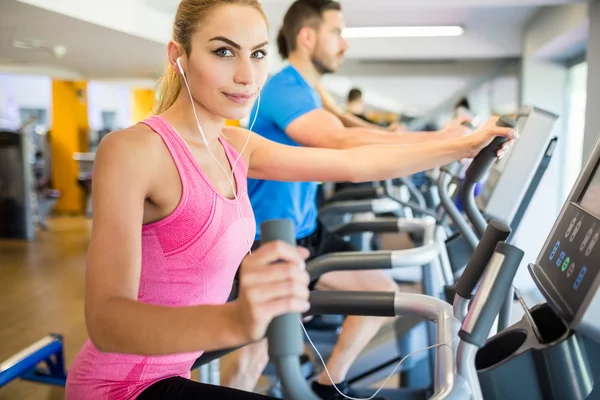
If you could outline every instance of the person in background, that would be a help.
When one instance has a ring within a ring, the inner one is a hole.
[[[394,122],[386,127],[380,125],[370,120],[365,115],[358,115],[349,109],[343,107],[338,104],[333,96],[324,88],[323,84],[319,80],[314,87],[320,98],[324,109],[335,115],[343,123],[345,127],[352,128],[352,127],[361,128],[385,132],[405,132],[406,130],[405,126],[398,123],[399,122]]]
[[[346,110],[361,119],[368,122],[375,123],[365,116],[365,109],[362,92],[359,88],[352,88],[349,92],[347,98],[346,106]]]
[[[296,148],[351,149],[373,148],[377,155],[382,158],[384,149],[396,146],[412,153],[415,160],[430,160],[435,155],[421,146],[447,145],[460,138],[465,139],[477,134],[468,135],[468,130],[457,121],[437,132],[387,132],[381,129],[349,127],[321,101],[318,91],[322,77],[339,69],[348,46],[342,35],[344,24],[340,3],[332,0],[297,0],[288,8],[277,41],[277,47],[282,57],[290,62],[267,81],[261,92],[261,99],[250,113],[254,131],[264,138]],[[266,220],[284,218],[294,220],[297,244],[311,249],[310,259],[333,252],[355,250],[350,243],[330,232],[318,219],[318,211],[315,199],[318,185],[315,181],[283,182],[264,178],[248,180],[248,191],[257,222],[255,240],[261,240],[260,223]],[[313,390],[323,399],[342,399],[332,382],[347,396],[356,397],[348,387],[346,376],[352,364],[386,321],[382,317],[348,316],[345,320],[335,346],[326,364],[330,374],[321,373],[313,384]],[[311,287],[319,290],[398,291],[398,285],[383,271],[338,271],[325,274],[315,282],[311,282]],[[443,164],[435,161],[431,167],[414,169],[410,172],[399,176],[405,176]],[[406,164],[410,160],[398,158],[391,163]],[[306,162],[304,166],[308,169],[315,167]],[[260,357],[259,353],[248,359]],[[373,181],[381,179],[369,179],[361,181]],[[252,346],[243,352],[251,352]],[[354,163],[363,162],[357,158]]]

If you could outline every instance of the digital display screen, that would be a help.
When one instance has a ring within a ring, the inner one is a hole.
[[[596,217],[600,218],[600,175],[598,166],[589,182],[587,187],[583,194],[579,203],[581,207]]]

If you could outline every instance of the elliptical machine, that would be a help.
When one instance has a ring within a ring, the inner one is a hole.
[[[504,242],[498,243],[480,271],[473,270],[467,266],[465,273],[479,281],[480,272],[485,270],[476,294],[459,329],[450,317],[452,313],[439,300],[420,295],[394,295],[379,293],[323,292],[311,297],[311,305],[321,312],[347,312],[365,315],[425,314],[437,323],[436,375],[434,391],[430,398],[472,400],[521,399],[541,400],[546,399],[598,399],[598,392],[593,386],[600,376],[600,323],[598,317],[600,306],[600,275],[597,268],[600,252],[596,245],[600,235],[600,139],[595,145],[534,264],[528,264],[531,275],[547,302],[526,311],[521,321],[487,340],[492,324],[501,307],[523,255],[522,251]],[[275,319],[269,328],[269,352],[278,369],[287,399],[317,400],[317,398],[297,375],[297,356],[302,350],[302,333],[298,325],[299,316],[290,314]],[[275,226],[272,238],[285,239],[283,232]],[[397,395],[397,399],[424,398],[422,392],[419,397]],[[481,261],[473,257],[470,262],[481,266]]]

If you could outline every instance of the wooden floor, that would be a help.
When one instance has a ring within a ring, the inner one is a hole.
[[[4,360],[20,350],[30,345],[49,333],[59,333],[64,336],[65,354],[67,366],[72,362],[87,336],[84,318],[84,290],[85,260],[91,225],[91,221],[81,218],[60,218],[51,220],[48,232],[39,232],[35,240],[31,242],[0,239],[0,360]],[[50,386],[16,380],[0,389],[0,400],[33,399],[64,399],[64,389]]]
[[[84,291],[85,261],[91,227],[91,220],[80,217],[63,217],[50,219],[48,232],[38,231],[36,239],[30,242],[25,241],[0,239],[0,361],[4,360],[50,333],[58,333],[64,335],[65,359],[67,370],[87,337],[84,316]],[[0,389],[0,400],[30,399],[35,400],[53,400],[64,399],[64,388],[16,380]]]

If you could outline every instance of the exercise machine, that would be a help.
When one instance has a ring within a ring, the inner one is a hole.
[[[407,388],[384,390],[378,395],[388,398],[416,399],[433,398],[464,399],[469,390],[466,379],[460,376],[455,369],[456,361],[456,349],[455,340],[458,329],[458,320],[453,317],[454,311],[451,305],[441,299],[420,294],[412,294],[377,292],[313,292],[310,297],[311,307],[310,314],[331,313],[343,313],[348,315],[393,316],[413,316],[434,321],[438,328],[436,334],[435,367],[434,383],[432,388]],[[283,386],[284,398],[297,399],[318,399],[310,390],[304,377],[300,374],[298,356],[303,352],[303,341],[299,314],[289,314],[274,319],[268,330],[269,344],[269,353],[276,367]],[[293,226],[289,220],[266,221],[260,226],[265,242],[276,239],[293,243],[294,237]],[[522,254],[515,248],[508,246],[497,251],[504,251],[506,256],[504,264],[509,264],[513,267],[503,270],[516,272]],[[485,258],[474,262],[465,272],[465,276],[473,276],[466,285],[476,283],[481,272],[487,263]],[[506,226],[503,233],[507,233],[511,230]],[[489,236],[493,240],[493,227]],[[470,292],[473,288],[465,288]]]
[[[600,375],[600,323],[597,317],[600,306],[600,275],[594,265],[598,263],[600,252],[596,244],[600,234],[600,141],[598,139],[535,262],[529,265],[529,272],[546,301],[529,310],[526,306],[523,320],[487,340],[489,332],[523,256],[523,251],[505,242],[499,242],[485,265],[481,282],[467,312],[463,301],[455,301],[453,313],[459,321],[461,314],[465,315],[459,330],[446,329],[451,323],[447,310],[439,311],[442,306],[436,300],[418,299],[422,314],[436,312],[438,344],[458,341],[458,345],[438,346],[436,353],[436,379],[433,393],[429,398],[474,400],[517,399],[595,399],[599,398],[595,385]],[[317,399],[297,373],[297,353],[302,351],[302,338],[297,315],[291,314],[276,318],[269,327],[269,351],[282,381],[286,399]],[[320,308],[319,312],[345,312],[363,315],[396,315],[399,311],[413,314],[418,295],[393,296],[384,300],[382,293],[336,293],[328,299],[326,292],[311,300],[311,304]],[[481,273],[473,272],[468,265],[464,272],[478,279]],[[394,397],[400,399],[424,398],[408,394]],[[281,240],[284,234],[278,230],[273,236]]]
[[[19,379],[64,387],[66,383],[66,378],[67,374],[65,369],[63,353],[63,337],[54,333],[46,336],[33,344],[22,350],[0,364],[0,388],[4,386],[15,379]]]
[[[500,168],[495,165],[495,150],[490,146],[490,151],[480,153],[466,171],[466,184],[479,181],[490,173],[491,168],[503,172],[501,182],[505,182],[506,173],[513,172],[518,165],[527,165],[528,171],[535,171],[535,181],[530,174],[521,174],[516,178],[515,186],[524,188],[506,202],[508,208],[525,210],[552,155],[553,144],[557,140],[551,136],[557,117],[531,106],[521,110],[516,121],[522,136],[514,144],[509,156],[504,158]],[[409,319],[399,320],[390,327],[384,327],[363,352],[348,374],[348,381],[357,387],[367,386],[385,377],[398,361],[412,349],[423,347],[427,344],[427,336],[433,343],[433,333],[430,325],[429,335],[423,331],[424,323],[419,324]],[[459,275],[454,271],[462,271],[480,238],[473,230],[451,200],[447,189],[451,175],[445,172],[440,175],[440,196],[450,212],[454,213],[455,224],[465,232],[462,237],[472,238],[472,247],[463,252],[464,264],[456,264],[456,257],[450,262],[447,254],[446,229],[438,224],[435,228],[435,241],[440,244],[437,259],[430,259],[428,264],[415,263],[410,265],[411,257],[402,252],[398,252],[398,257],[405,257],[406,265],[390,271],[394,277],[401,277],[409,270],[415,270],[414,266],[420,265],[418,273],[426,295],[441,297],[444,291],[450,303],[454,297],[454,277]],[[354,221],[336,226],[335,233],[342,235],[352,232],[399,232],[420,233],[416,230],[405,229],[409,221],[395,218],[376,218],[364,221]],[[370,200],[335,202],[321,210],[321,214],[339,215],[355,211],[388,212],[400,206],[389,197]],[[332,254],[321,258],[336,269],[392,269],[390,265],[378,264],[377,258],[381,253],[376,252],[359,259],[352,253]],[[335,329],[314,328],[308,324],[309,335],[327,355],[336,339]],[[405,372],[402,381],[409,386],[428,386],[427,371],[416,369],[413,375],[421,379],[410,379],[411,373]],[[416,356],[403,366],[406,372],[414,366],[424,361],[424,353]],[[474,192],[462,190],[466,198],[465,205],[469,207],[474,204]],[[502,320],[507,321],[510,316],[508,307],[503,309]],[[321,260],[317,259],[307,265],[309,270]],[[512,292],[506,296],[512,304]],[[424,220],[414,219],[413,225]],[[511,221],[504,212],[501,216]],[[403,223],[405,228],[397,229]],[[467,215],[475,215],[479,210]],[[506,124],[514,123],[506,120]]]
[[[33,191],[33,179],[28,158],[30,145],[27,136],[18,131],[0,130],[0,237],[34,240],[35,235],[34,214],[31,202]]]

